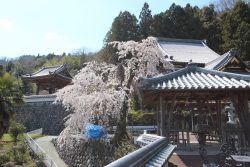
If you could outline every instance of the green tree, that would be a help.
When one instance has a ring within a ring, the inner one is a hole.
[[[4,66],[0,64],[0,77],[4,75]]]
[[[125,12],[120,12],[119,14],[114,20],[112,24],[111,28],[107,34],[104,40],[104,42],[105,44],[109,42],[116,41],[127,41],[131,40],[138,41],[139,39],[139,30],[138,21],[135,15],[134,15],[127,11],[123,11]]]
[[[15,66],[13,62],[11,61],[9,61],[6,67],[6,72],[11,72],[14,68]]]
[[[221,15],[219,24],[221,27],[222,33],[222,40],[223,44],[221,46],[222,51],[225,52],[235,47],[235,44],[238,44],[239,39],[238,38],[242,39],[242,36],[236,35],[234,35],[238,32],[236,31],[243,30],[243,28],[239,27],[243,25],[241,23],[245,22],[244,25],[250,24],[250,10],[248,5],[244,2],[240,0],[239,0],[231,11],[226,11]],[[246,52],[248,51],[244,51],[244,45],[240,46],[242,45],[238,45],[239,48],[238,49],[245,54],[241,55],[244,56],[248,54],[250,54]],[[239,31],[238,34],[240,34]]]
[[[215,12],[215,8],[213,4],[208,5],[210,6],[206,6],[201,9],[199,13],[199,17],[201,25],[200,30],[201,28],[201,33],[199,38],[196,39],[206,39],[207,41],[207,45],[209,45],[209,47],[218,53],[223,53],[220,51],[221,37],[220,28],[218,24],[219,21],[217,17],[217,13]]]
[[[106,62],[110,63],[115,64],[119,63],[117,55],[116,56],[117,49],[107,44],[110,42],[115,41],[127,41],[132,40],[137,41],[140,39],[140,35],[138,21],[135,15],[134,15],[127,11],[123,11],[125,12],[120,12],[119,14],[114,20],[110,29],[107,33],[104,39],[104,46],[98,55],[100,60]]]
[[[139,16],[140,20],[139,24],[140,26],[140,30],[142,38],[142,39],[146,39],[147,37],[151,35],[151,29],[152,19],[151,10],[149,10],[149,6],[148,3],[144,3],[144,4]]]
[[[234,35],[234,43],[233,43],[236,48],[238,48],[239,54],[240,52],[240,57],[244,60],[250,60],[250,29],[250,24],[245,22],[242,22],[238,27],[235,34]]]
[[[170,20],[167,18],[165,13],[162,12],[159,14],[154,15],[151,26],[151,31],[153,36],[158,37],[170,37],[169,31],[170,33],[170,27],[167,26],[167,22]]]
[[[15,106],[23,104],[24,102],[22,98],[22,94],[20,90],[19,91],[18,86],[15,82],[15,78],[6,73],[4,76],[0,77],[0,120],[0,139],[9,125],[9,121],[13,116],[14,115],[13,108]]]
[[[130,107],[131,108],[128,113],[131,116],[132,120],[131,119],[132,123],[132,132],[133,130],[134,121],[138,121],[142,118],[144,114],[142,110],[141,112],[141,100],[138,92],[136,93],[135,91],[132,96],[134,97],[131,98],[131,102]]]
[[[24,125],[21,124],[14,121],[12,121],[9,128],[8,132],[9,134],[12,138],[15,144],[16,142],[17,144],[18,137],[24,134],[26,130],[26,127],[25,129]]]

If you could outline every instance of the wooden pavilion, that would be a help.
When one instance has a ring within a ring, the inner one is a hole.
[[[212,109],[216,111],[218,121],[212,120],[218,134],[222,133],[221,126],[222,128],[221,115],[222,109],[228,102],[232,103],[238,116],[245,135],[244,140],[248,147],[250,143],[250,123],[249,121],[250,117],[248,105],[248,97],[250,94],[250,75],[245,75],[211,70],[199,67],[194,63],[189,63],[187,67],[165,75],[151,78],[140,78],[139,83],[139,89],[143,99],[144,103],[156,102],[156,104],[157,118],[158,135],[160,135],[169,137],[169,133],[174,112],[176,105],[183,104],[189,102],[193,104],[192,108],[197,108],[201,116],[204,107],[212,114]],[[166,118],[166,111],[168,111],[168,118]]]
[[[30,74],[23,75],[21,76],[22,80],[34,83],[36,83],[37,87],[37,89],[36,94],[38,95],[40,90],[48,90],[49,92],[49,94],[55,93],[56,88],[57,89],[60,89],[67,85],[71,83],[72,79],[72,78],[68,71],[65,64],[60,66],[42,67],[42,69],[37,72]]]

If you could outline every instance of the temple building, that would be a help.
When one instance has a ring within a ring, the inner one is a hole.
[[[144,104],[152,103],[154,104],[157,117],[157,134],[169,138],[169,143],[174,143],[177,141],[172,138],[175,134],[182,133],[182,138],[177,143],[186,139],[189,144],[189,138],[183,139],[183,132],[188,134],[190,129],[197,139],[200,144],[205,144],[206,138],[206,132],[210,142],[214,136],[215,140],[225,142],[231,136],[237,138],[242,146],[250,146],[250,129],[248,100],[250,96],[250,71],[249,64],[246,64],[240,57],[238,51],[234,48],[222,55],[217,54],[206,45],[206,40],[175,39],[171,38],[157,38],[157,45],[160,50],[167,61],[171,62],[174,66],[176,71],[167,74],[139,79],[139,84],[138,88]],[[190,121],[173,115],[180,110],[190,111],[192,126],[187,126],[184,129],[184,121],[189,124]],[[238,116],[237,124],[228,124],[225,126],[225,122],[223,110],[227,109],[229,104],[234,111],[229,112],[228,116],[231,123],[234,115]],[[183,121],[182,127],[174,125],[174,120]],[[193,120],[196,114],[198,115],[195,124]],[[196,123],[197,129],[193,128]],[[188,143],[187,150],[190,150]],[[207,122],[211,119],[211,123]]]
[[[206,40],[181,39],[167,38],[157,38],[157,43],[159,48],[166,59],[173,64],[176,70],[178,70],[186,67],[190,61],[194,63],[199,67],[202,67],[206,69],[219,71],[226,72],[249,75],[250,67],[246,64],[242,60],[239,56],[239,54],[236,49],[232,49],[228,52],[222,55],[218,54],[209,48],[206,44]]]
[[[72,79],[72,78],[68,71],[65,64],[60,66],[42,67],[42,69],[34,73],[30,74],[23,75],[21,76],[22,80],[34,83],[37,85],[37,89],[36,94],[38,95],[41,90],[46,90],[51,94],[56,93],[54,92],[58,89],[60,89],[71,83]]]

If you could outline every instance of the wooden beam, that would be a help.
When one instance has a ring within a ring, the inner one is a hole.
[[[156,106],[157,118],[157,135],[161,136],[160,135],[160,113],[159,115],[160,107],[160,102],[159,95],[156,102]]]
[[[161,118],[161,125],[159,126],[161,126],[160,130],[160,134],[161,136],[165,136],[165,127],[164,129],[165,126],[164,121],[165,123],[164,119],[165,121],[165,114],[164,103],[163,98],[161,93],[160,96],[160,104]]]
[[[172,122],[173,112],[175,104],[176,96],[176,92],[174,92],[172,97],[171,108],[170,107],[168,122],[166,131],[166,135],[167,139],[169,139],[169,135],[171,123]]]

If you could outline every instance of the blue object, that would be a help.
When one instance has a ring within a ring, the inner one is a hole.
[[[89,138],[107,138],[107,134],[105,128],[103,126],[99,126],[89,123],[87,123],[84,131],[84,137]]]

